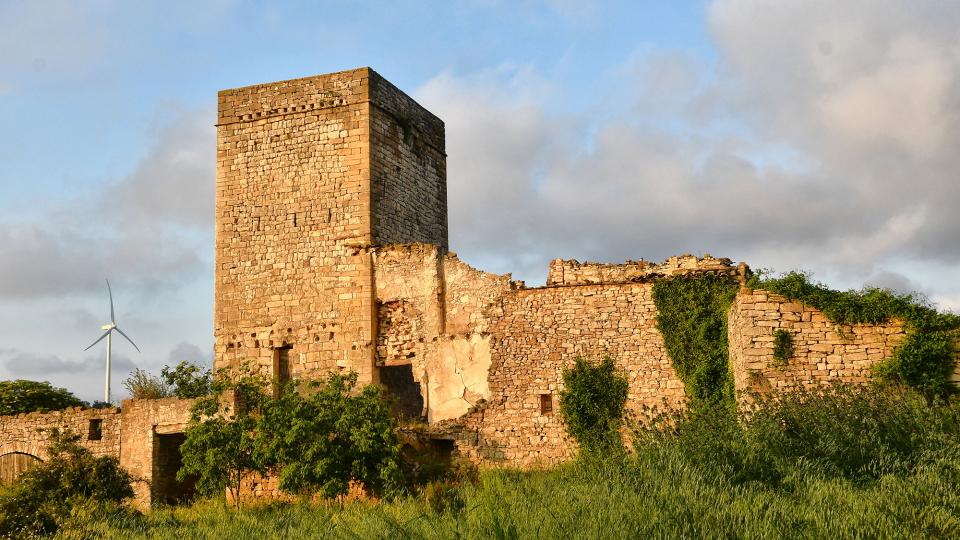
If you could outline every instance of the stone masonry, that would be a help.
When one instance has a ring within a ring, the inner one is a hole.
[[[275,380],[322,377],[331,371],[354,370],[362,383],[380,384],[398,401],[397,414],[424,421],[440,447],[480,463],[528,467],[549,465],[570,457],[576,448],[566,435],[558,410],[563,370],[578,357],[597,359],[608,354],[629,379],[628,409],[638,412],[647,407],[682,408],[687,398],[658,331],[652,292],[654,280],[683,274],[720,273],[744,282],[750,268],[727,259],[682,255],[657,263],[640,260],[617,264],[553,260],[545,286],[532,288],[507,276],[475,270],[448,250],[444,123],[368,67],[343,72],[222,91],[218,96],[216,176],[215,369],[249,365]],[[766,292],[742,287],[729,311],[730,363],[737,391],[780,392],[832,382],[863,383],[869,379],[872,366],[889,356],[905,335],[903,323],[835,326],[815,309]],[[83,443],[96,453],[115,456],[138,477],[137,503],[174,502],[190,492],[191,485],[173,481],[190,403],[178,400],[124,401],[122,409],[76,410],[0,418],[0,474],[14,475],[44,456],[45,435],[36,428],[68,427],[86,437]],[[791,332],[795,355],[780,365],[773,360],[774,331]],[[276,482],[260,477],[248,479],[249,497],[273,496]],[[88,437],[96,419],[100,438]]]

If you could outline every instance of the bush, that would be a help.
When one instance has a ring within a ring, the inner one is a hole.
[[[572,367],[563,371],[562,375],[565,389],[560,393],[560,410],[568,432],[579,444],[582,452],[588,455],[600,455],[607,452],[622,450],[622,440],[619,430],[623,417],[628,388],[628,382],[625,376],[617,371],[613,361],[609,356],[605,356],[596,367],[584,358],[577,358]]]
[[[197,400],[192,407],[190,422],[185,432],[185,439],[180,448],[182,456],[182,466],[176,477],[182,481],[193,476],[197,477],[196,488],[200,493],[209,495],[222,494],[226,488],[237,507],[240,502],[240,489],[242,481],[252,473],[262,472],[263,468],[254,457],[255,431],[261,408],[269,399],[265,391],[266,382],[263,378],[248,372],[234,374],[224,371],[222,377],[216,380],[212,386],[212,393]]]
[[[87,450],[78,444],[79,436],[54,430],[51,435],[47,461],[23,473],[0,498],[0,538],[22,538],[54,534],[71,515],[77,506],[93,503],[104,505],[117,504],[134,495],[131,483],[132,477],[119,466],[115,457],[95,457]]]
[[[291,493],[307,493],[318,492],[329,498],[347,493],[351,482],[360,482],[368,492],[377,495],[399,487],[400,449],[389,404],[384,399],[378,386],[369,385],[354,393],[357,377],[356,372],[346,375],[332,374],[323,382],[304,382],[302,392],[297,392],[294,384],[287,385],[279,398],[267,404],[258,423],[256,444],[258,461],[278,472],[281,490]]]
[[[173,368],[166,366],[162,369],[161,374],[166,384],[173,389],[173,395],[183,399],[198,398],[209,395],[212,390],[213,377],[211,370],[189,362],[183,361]]]
[[[653,296],[657,309],[657,327],[663,337],[668,354],[675,369],[695,407],[724,403],[730,407],[734,407],[734,387],[729,365],[727,321],[727,312],[740,286],[735,280],[726,275],[700,274],[660,279],[653,284]]]
[[[123,385],[133,399],[160,399],[172,396],[171,388],[162,380],[158,377],[151,375],[147,372],[138,368],[123,382]]]
[[[779,329],[774,332],[774,347],[773,354],[775,361],[779,364],[785,364],[794,354],[794,348],[792,336],[787,330]]]
[[[88,405],[65,389],[53,387],[49,382],[41,382],[25,380],[15,380],[11,381],[0,381],[0,415],[12,415],[33,412],[47,412],[72,407],[80,407]]]
[[[922,395],[907,389],[834,385],[816,390],[797,390],[774,399],[758,397],[751,414],[741,419],[722,408],[714,411],[698,410],[661,417],[649,427],[640,427],[634,437],[636,450],[641,453],[655,449],[672,448],[687,461],[735,483],[759,482],[776,488],[809,476],[825,479],[839,478],[858,483],[877,481],[885,475],[911,474],[922,464],[931,462],[946,452],[960,457],[960,404],[943,402],[930,406]]]

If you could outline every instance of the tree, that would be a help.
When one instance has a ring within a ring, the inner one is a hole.
[[[173,389],[173,396],[186,399],[206,396],[211,393],[212,377],[211,370],[183,360],[175,367],[164,366],[160,372],[166,384]]]
[[[80,437],[71,433],[52,430],[48,450],[49,458],[43,463],[23,473],[0,498],[0,538],[24,538],[54,534],[60,526],[70,515],[73,507],[86,501],[109,504],[116,504],[134,495],[131,475],[122,469],[115,457],[96,457],[88,450],[78,444]]]
[[[88,404],[81,400],[65,389],[53,387],[49,382],[41,382],[25,380],[14,380],[12,381],[0,381],[0,415],[12,415],[33,412],[45,412],[72,407],[85,406]]]
[[[628,389],[628,381],[625,376],[617,371],[613,361],[609,356],[605,356],[599,364],[593,365],[584,358],[577,358],[573,366],[563,371],[562,375],[565,388],[560,395],[560,410],[569,434],[579,443],[582,452],[595,455],[607,452],[622,450],[622,441],[619,431],[622,420]]]
[[[261,408],[268,399],[265,389],[266,383],[261,376],[243,372],[234,377],[227,371],[212,384],[212,393],[198,399],[192,407],[190,422],[185,432],[185,440],[180,448],[183,460],[177,478],[182,481],[191,476],[197,476],[196,488],[202,493],[209,494],[222,493],[226,488],[238,507],[242,480],[252,473],[264,470],[254,458],[255,429]]]
[[[357,381],[356,372],[347,375],[332,374],[323,382],[314,381],[302,383],[303,393],[298,393],[293,384],[286,386],[279,398],[265,405],[259,424],[256,444],[258,460],[279,474],[280,489],[289,493],[318,492],[329,498],[348,492],[350,481],[359,482],[371,493],[380,494],[399,485],[399,446],[390,409],[378,386],[369,385],[354,393]]]
[[[171,388],[160,378],[138,368],[123,382],[123,386],[127,389],[132,399],[160,399],[172,396]]]

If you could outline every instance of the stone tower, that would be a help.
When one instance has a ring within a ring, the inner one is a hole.
[[[216,197],[215,368],[251,362],[276,379],[317,376],[339,367],[357,371],[361,383],[378,381],[374,346],[376,318],[374,276],[370,248],[384,244],[422,242],[447,250],[447,220],[444,123],[369,68],[221,91],[218,96]]]

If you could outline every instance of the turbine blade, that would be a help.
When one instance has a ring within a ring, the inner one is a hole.
[[[110,330],[108,330],[95,341],[90,345],[86,348],[85,347],[84,351],[88,350],[105,338],[107,337],[107,336],[110,332]]]
[[[138,352],[141,352],[137,345],[133,342],[131,338],[125,334],[122,330],[117,327],[113,328],[116,330],[132,344]]]
[[[110,287],[109,282],[108,280],[105,280],[108,288],[108,292],[110,301],[110,309],[111,323],[115,324],[114,307],[112,296],[112,291]]]

